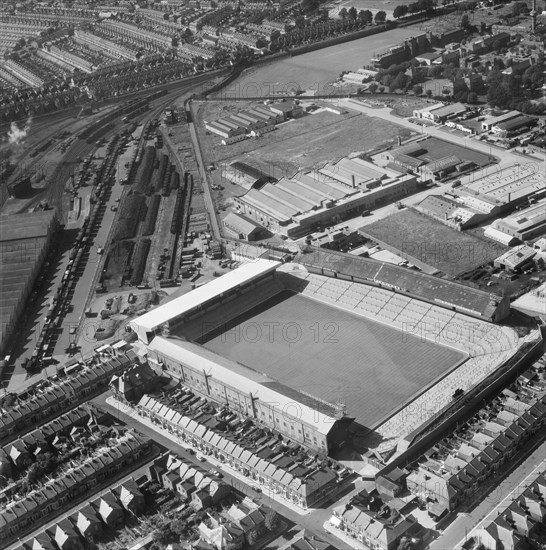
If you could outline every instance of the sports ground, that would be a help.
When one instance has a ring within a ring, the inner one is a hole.
[[[370,428],[387,418],[396,410],[419,394],[461,362],[465,356],[456,350],[438,345],[292,292],[284,291],[227,324],[219,330],[204,337],[199,343],[225,357],[239,362],[280,381],[289,386],[330,402],[345,402],[347,414],[356,417],[357,421]]]

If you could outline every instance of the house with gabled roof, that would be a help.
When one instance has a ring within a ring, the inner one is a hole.
[[[65,519],[56,523],[50,530],[53,534],[53,539],[60,550],[83,550],[83,544],[78,532],[69,519]]]
[[[256,543],[259,537],[263,535],[267,530],[265,523],[265,515],[261,510],[261,506],[256,504],[246,496],[241,503],[232,505],[224,514],[225,518],[239,527],[243,531],[246,542],[250,546]]]
[[[126,510],[135,515],[141,514],[145,507],[145,499],[138,486],[135,480],[131,477],[123,482],[122,484],[114,488],[113,491],[121,504]]]
[[[103,531],[103,525],[95,509],[90,504],[86,504],[83,508],[79,509],[76,513],[72,514],[71,518],[77,529],[83,538],[87,540],[93,540],[101,535]]]
[[[119,526],[124,520],[125,514],[123,508],[119,503],[114,494],[110,492],[106,492],[100,497],[91,503],[93,507],[98,513],[106,525],[112,527]]]

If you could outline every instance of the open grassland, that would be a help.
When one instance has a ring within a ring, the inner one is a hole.
[[[434,344],[383,325],[287,291],[282,293],[246,314],[234,320],[208,339],[203,345],[215,352],[266,374],[289,386],[330,402],[346,402],[348,414],[356,417],[359,422],[367,426],[372,426],[426,387],[463,359],[463,355],[455,350]]]

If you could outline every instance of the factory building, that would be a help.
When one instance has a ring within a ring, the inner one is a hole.
[[[457,188],[457,193],[465,203],[471,206],[475,203],[489,204],[491,208],[498,207],[504,210],[529,201],[543,197],[546,193],[546,189],[544,185],[544,173],[536,169],[534,163],[515,165],[506,168],[492,167],[484,177]]]
[[[1,253],[0,270],[0,306],[1,316],[0,339],[0,355],[4,354],[10,338],[15,330],[28,299],[54,238],[55,233],[58,228],[58,221],[54,211],[43,211],[41,212],[20,214],[0,217],[0,249]]]
[[[352,159],[345,158],[336,163],[329,163],[319,170],[299,173],[291,178],[283,178],[275,183],[267,183],[259,189],[253,188],[244,195],[233,199],[237,213],[254,220],[272,232],[294,238],[300,237],[327,226],[358,215],[367,210],[391,203],[416,191],[419,185],[416,176],[404,174],[380,167],[358,158]]]
[[[493,228],[505,235],[513,237],[521,241],[527,241],[546,233],[546,201],[543,200],[525,209],[518,211],[502,219],[496,220],[492,225]]]

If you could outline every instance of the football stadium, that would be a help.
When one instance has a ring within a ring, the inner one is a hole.
[[[448,293],[453,301],[468,295],[457,284],[430,277],[430,281],[406,269],[420,286],[412,289],[413,280],[406,280],[404,288],[388,284],[377,272],[371,280],[363,277],[365,265],[335,265],[336,258],[345,261],[346,255],[335,256],[327,255],[285,263],[263,259],[254,260],[139,317],[130,323],[149,359],[207,398],[220,402],[309,447],[328,452],[348,441],[355,423],[377,432],[390,447],[451,401],[454,389],[472,387],[515,353],[523,342],[514,329],[490,322],[507,305],[500,297],[470,296],[476,308],[478,297],[483,299],[484,314],[435,297],[425,299],[426,283],[437,285],[436,294]],[[373,270],[384,265],[376,261]]]

